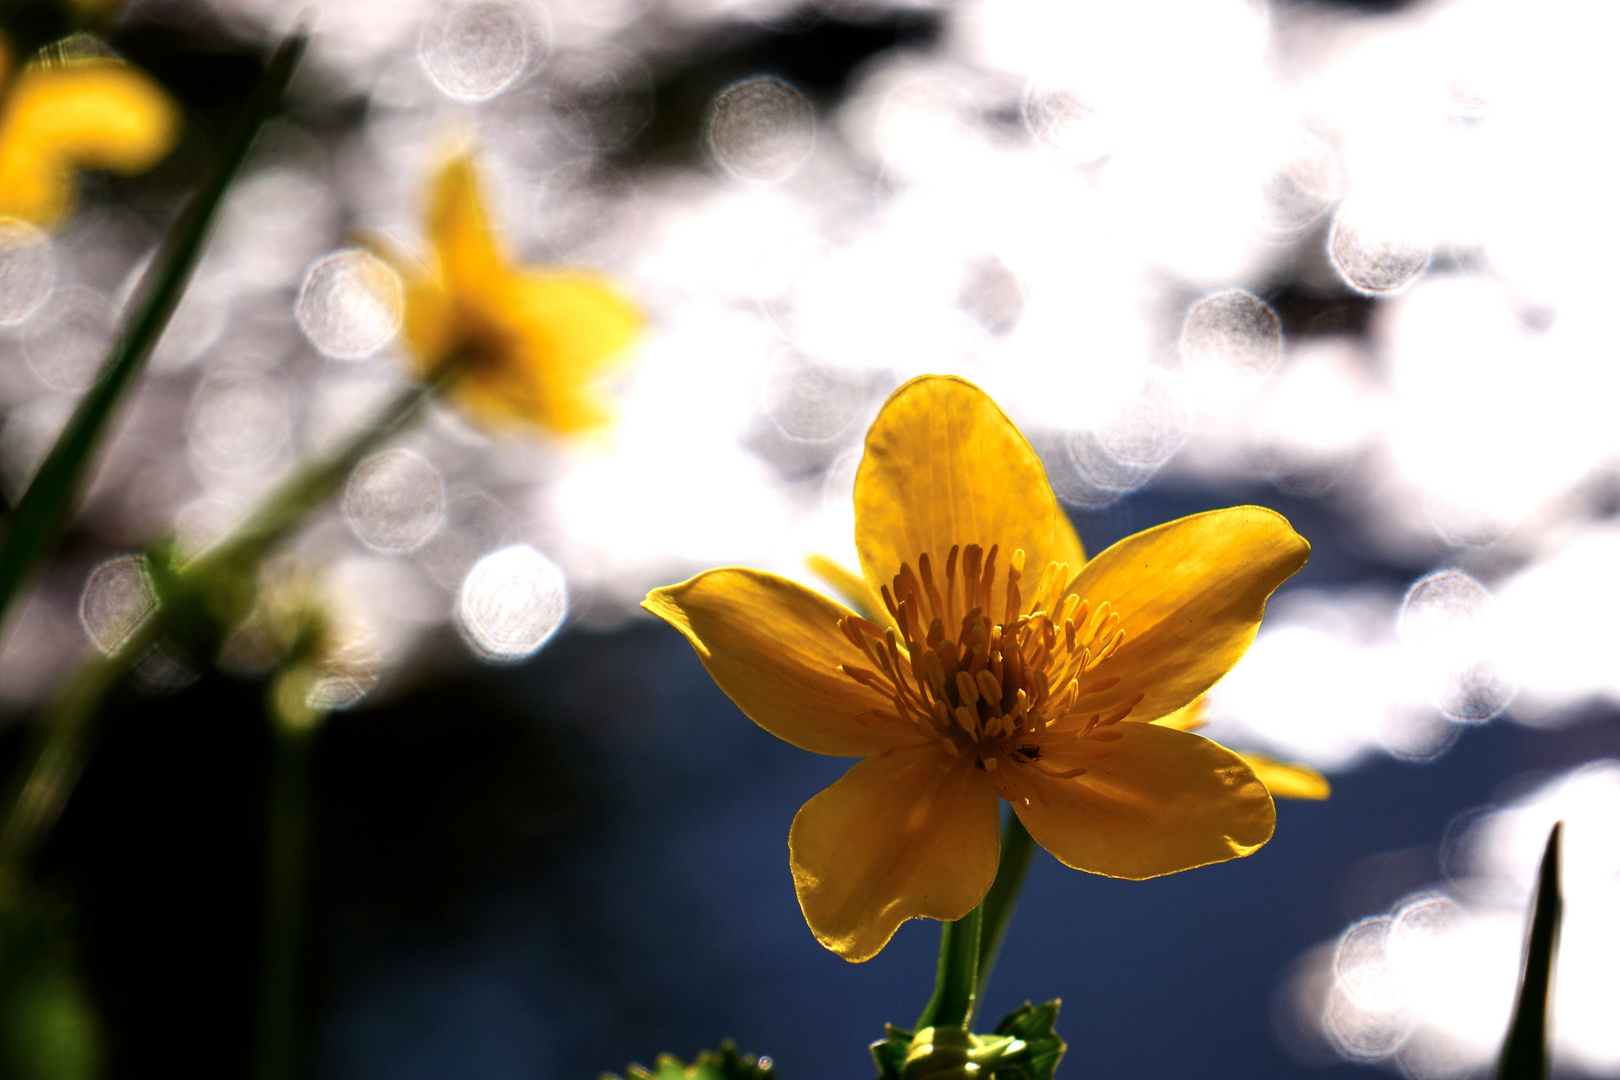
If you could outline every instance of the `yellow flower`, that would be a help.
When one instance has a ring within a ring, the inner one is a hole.
[[[9,72],[10,58],[0,45],[0,79],[11,76],[9,91],[0,106],[0,215],[22,218],[44,227],[55,225],[72,209],[76,194],[73,174],[76,169],[102,168],[129,175],[146,170],[168,153],[178,137],[179,117],[176,107],[156,83],[142,72],[108,56],[82,56],[49,63],[35,61],[16,73]]]
[[[455,390],[464,406],[487,421],[519,421],[563,436],[585,432],[605,425],[610,415],[598,389],[599,380],[617,363],[641,330],[642,314],[599,275],[578,269],[514,267],[506,260],[489,223],[471,158],[464,155],[450,160],[436,179],[430,202],[427,227],[434,254],[433,264],[407,276],[405,331],[425,377],[449,362],[461,367]]]
[[[864,758],[798,812],[789,834],[790,864],[804,916],[821,944],[854,962],[874,956],[908,918],[960,919],[982,900],[995,875],[999,854],[999,800],[1007,800],[1037,842],[1070,867],[1114,877],[1144,879],[1249,854],[1270,839],[1276,813],[1266,788],[1240,756],[1200,736],[1153,722],[1194,702],[1236,662],[1254,638],[1269,594],[1304,564],[1310,547],[1272,510],[1242,507],[1195,515],[1129,537],[1088,562],[1028,443],[984,392],[957,378],[929,376],[905,384],[889,399],[869,431],[855,486],[856,542],[865,582],[888,610],[885,624],[875,623],[793,581],[753,569],[721,568],[649,594],[643,605],[684,633],[717,683],[752,720],[779,737],[815,753]]]

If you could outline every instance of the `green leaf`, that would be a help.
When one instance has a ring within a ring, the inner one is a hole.
[[[670,1054],[663,1054],[658,1057],[652,1070],[636,1064],[630,1064],[624,1080],[775,1080],[774,1064],[770,1058],[751,1055],[740,1055],[733,1041],[728,1039],[723,1041],[719,1051],[702,1051],[689,1066]],[[616,1074],[604,1073],[599,1080],[622,1080]]]
[[[1540,867],[1539,884],[1532,910],[1521,979],[1512,1021],[1504,1045],[1497,1074],[1498,1080],[1544,1080],[1548,1072],[1547,1005],[1558,941],[1563,906],[1559,878],[1559,868],[1562,826],[1561,820],[1551,830]]]
[[[1055,1031],[1054,1024],[1061,1005],[1061,1000],[1053,1000],[1038,1006],[1026,1003],[1006,1016],[995,1030],[995,1034],[1011,1036],[1024,1042],[1027,1047],[1023,1054],[1010,1059],[993,1071],[994,1080],[1050,1080],[1066,1049],[1066,1043]]]
[[[174,224],[137,290],[138,300],[127,319],[95,385],[87,391],[15,507],[0,543],[0,621],[38,564],[55,547],[73,511],[98,450],[120,404],[144,368],[182,297],[226,194],[265,122],[276,113],[308,40],[301,32],[284,40],[269,61],[214,170]]]

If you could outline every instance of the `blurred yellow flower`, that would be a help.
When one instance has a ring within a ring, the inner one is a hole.
[[[179,135],[179,110],[152,78],[114,58],[97,55],[31,62],[15,73],[8,69],[13,60],[0,44],[0,79],[6,79],[10,86],[0,106],[0,215],[20,218],[48,228],[68,215],[76,198],[74,170],[99,168],[129,174],[145,171],[170,151]]]
[[[908,382],[889,399],[869,431],[855,486],[856,544],[866,584],[888,613],[880,625],[792,581],[752,569],[722,568],[649,594],[643,605],[685,634],[717,684],[750,718],[775,735],[814,753],[865,758],[798,812],[789,835],[790,863],[803,914],[821,944],[854,962],[874,956],[908,918],[961,919],[983,899],[997,871],[1000,799],[1007,800],[1037,842],[1070,867],[1119,878],[1144,879],[1249,854],[1270,839],[1276,818],[1271,796],[1242,757],[1200,736],[1152,722],[1185,708],[1227,672],[1253,641],[1269,594],[1305,563],[1310,547],[1281,516],[1263,508],[1242,507],[1195,515],[1128,537],[1089,562],[1030,445],[988,396],[960,378],[928,376]]]
[[[611,418],[598,384],[620,361],[643,327],[642,314],[601,275],[578,269],[513,267],[506,259],[490,225],[472,159],[464,154],[449,161],[438,175],[431,195],[427,226],[434,257],[431,265],[407,273],[405,331],[425,378],[449,363],[460,367],[454,390],[466,408],[487,421],[519,421],[561,435],[579,434],[602,426]]]

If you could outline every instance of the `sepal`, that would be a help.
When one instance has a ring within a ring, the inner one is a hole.
[[[1026,1047],[1024,1054],[1008,1062],[995,1073],[997,1080],[1050,1080],[1066,1049],[1066,1043],[1055,1031],[1054,1024],[1061,1005],[1061,999],[1055,999],[1037,1007],[1027,1002],[1006,1016],[995,1029],[995,1034],[1010,1036],[1022,1041]]]

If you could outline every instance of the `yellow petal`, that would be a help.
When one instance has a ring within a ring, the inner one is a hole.
[[[453,158],[443,166],[436,178],[430,200],[428,233],[442,274],[454,292],[482,290],[508,272],[487,216],[472,156],[463,154]]]
[[[903,385],[889,398],[870,428],[855,483],[856,543],[865,578],[875,592],[890,584],[904,561],[916,567],[919,554],[927,552],[936,568],[943,568],[952,545],[999,545],[998,572],[990,615],[999,622],[1005,600],[1005,570],[1015,550],[1026,552],[1027,597],[1050,560],[1061,560],[1076,570],[1083,557],[1076,534],[1055,498],[1039,457],[998,406],[979,388],[954,376],[922,376]]]
[[[418,362],[418,375],[424,378],[431,376],[442,361],[455,353],[459,346],[460,322],[453,300],[442,279],[435,274],[406,265],[405,303],[403,325],[406,338]]]
[[[840,780],[808,801],[795,817],[789,839],[791,867],[800,904],[812,932],[823,945],[849,961],[865,961],[881,950],[904,920],[921,917],[955,921],[981,902],[995,876],[999,855],[999,799],[987,775],[966,759],[946,759],[936,745],[870,758],[853,766]]]
[[[813,554],[806,557],[807,568],[831,586],[844,603],[863,617],[880,625],[893,625],[893,620],[888,614],[880,598],[874,595],[865,580],[834,560],[818,554]]]
[[[1274,797],[1307,800],[1325,800],[1331,795],[1331,785],[1323,775],[1304,764],[1283,762],[1264,754],[1252,753],[1240,753],[1242,758]]]
[[[1032,765],[1017,767],[1016,780],[1033,790],[1028,806],[1015,802],[1014,809],[1033,838],[1067,866],[1107,876],[1139,880],[1248,855],[1271,838],[1276,814],[1268,791],[1238,755],[1200,736],[1153,724],[1119,724],[1120,739],[1104,744],[1082,740],[1044,756],[1041,763],[1059,772],[1082,765],[1088,772],[1069,779],[1056,779]],[[1105,749],[1108,755],[1097,760],[1086,755]]]
[[[1304,564],[1311,549],[1282,516],[1264,508],[1248,506],[1197,514],[1138,533],[1108,548],[1087,564],[1069,587],[1096,610],[1106,601],[1119,616],[1125,639],[1116,653],[1095,670],[1097,677],[1119,677],[1119,684],[1081,700],[1086,712],[1104,712],[1132,697],[1144,695],[1129,719],[1150,721],[1175,712],[1203,694],[1234,665],[1254,640],[1269,595]]]
[[[866,756],[915,738],[915,729],[899,723],[863,723],[855,718],[876,709],[893,712],[890,700],[839,672],[841,663],[870,668],[871,663],[840,631],[837,620],[851,613],[832,601],[792,581],[756,569],[724,568],[705,572],[684,583],[652,591],[641,605],[679,630],[688,638],[715,682],[749,718],[779,738],[812,752],[838,756]]]
[[[103,168],[131,174],[150,168],[172,148],[179,132],[179,111],[153,79],[116,60],[81,60],[55,65],[30,65],[18,75],[0,120],[0,214],[18,216],[43,225],[53,224],[66,214],[74,198],[71,168]]]

